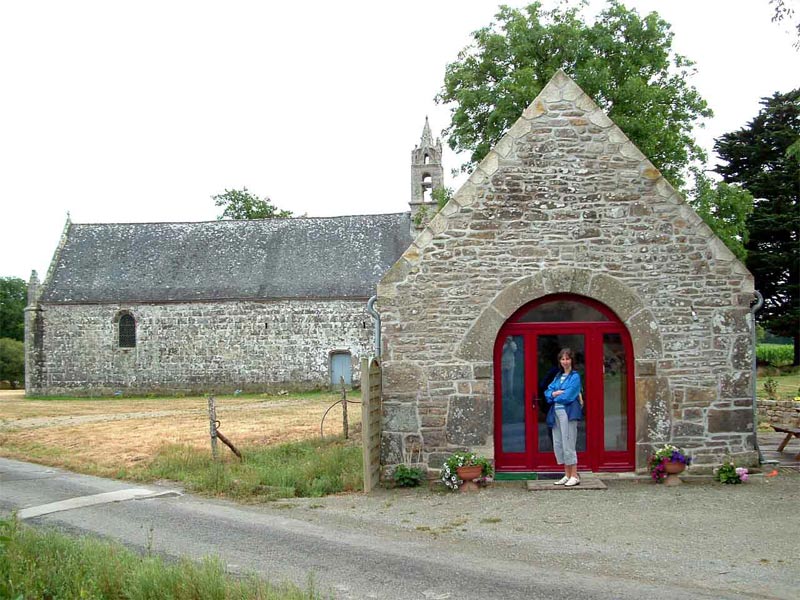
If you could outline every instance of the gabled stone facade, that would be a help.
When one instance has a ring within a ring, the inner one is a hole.
[[[566,292],[601,302],[617,315],[630,333],[634,354],[636,468],[644,468],[651,447],[668,441],[690,449],[698,466],[718,464],[727,454],[743,461],[754,460],[754,443],[749,305],[753,297],[753,277],[603,111],[560,70],[450,201],[422,232],[378,285],[378,305],[383,321],[384,394],[383,465],[402,463],[406,445],[423,443],[425,464],[435,469],[454,448],[480,449],[491,456],[494,406],[493,350],[499,329],[519,307],[550,294]]]

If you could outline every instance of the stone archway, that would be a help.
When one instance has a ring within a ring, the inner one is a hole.
[[[669,405],[669,380],[657,376],[656,363],[663,356],[661,335],[652,312],[647,308],[639,295],[622,281],[612,276],[580,268],[555,268],[520,279],[505,288],[486,306],[456,347],[456,357],[472,363],[492,364],[494,343],[502,325],[521,307],[536,299],[556,293],[572,293],[599,301],[614,311],[630,333],[634,356],[636,435],[636,468],[644,468],[652,440],[669,439],[671,423]]]

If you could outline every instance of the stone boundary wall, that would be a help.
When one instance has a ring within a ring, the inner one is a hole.
[[[452,450],[467,448],[493,454],[494,412],[493,346],[499,329],[516,310],[533,300],[553,293],[570,293],[596,299],[612,309],[629,329],[634,349],[636,388],[636,466],[642,470],[653,447],[670,441],[689,450],[698,466],[710,467],[733,455],[741,464],[756,460],[751,392],[752,355],[749,304],[753,297],[753,277],[624,134],[570,78],[559,72],[382,280],[377,289],[384,330],[384,465],[401,463],[408,443],[422,439],[426,465],[436,469]]]
[[[785,425],[792,427],[800,427],[800,403],[792,400],[775,401],[763,399],[757,400],[757,406],[759,422],[768,424]]]
[[[40,305],[39,310],[28,311],[40,335],[30,338],[31,353],[28,395],[107,395],[119,390],[133,393],[259,391],[287,387],[295,389],[329,387],[330,352],[350,351],[354,384],[359,381],[360,356],[372,353],[372,322],[366,311],[366,300],[326,300],[242,301],[150,304]],[[118,348],[117,317],[125,311],[136,319],[136,348]]]

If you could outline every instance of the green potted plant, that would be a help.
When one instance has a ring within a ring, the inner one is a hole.
[[[682,449],[670,444],[666,444],[652,455],[649,460],[649,468],[651,476],[656,483],[663,483],[666,485],[679,485],[681,482],[677,475],[683,471],[691,464],[691,458]]]
[[[449,489],[456,491],[461,487],[462,491],[477,489],[479,485],[484,485],[490,482],[494,473],[494,469],[489,459],[470,452],[456,451],[443,463],[440,476],[442,481]]]

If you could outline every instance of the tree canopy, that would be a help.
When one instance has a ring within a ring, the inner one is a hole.
[[[16,277],[0,277],[0,338],[7,338],[19,341],[24,341],[24,309],[27,304],[27,286],[24,280]]]
[[[790,4],[791,0],[769,0],[774,10],[772,22],[790,21],[794,18],[795,22],[791,23],[791,27],[796,31],[796,38],[793,44],[794,48],[800,51],[800,19],[796,18],[799,17],[796,13],[795,7]]]
[[[480,161],[519,117],[560,67],[571,76],[606,112],[673,185],[682,189],[686,167],[694,160],[704,160],[704,153],[694,140],[692,130],[699,118],[713,115],[705,101],[688,81],[694,70],[692,60],[673,52],[670,25],[654,12],[643,17],[617,0],[610,0],[593,24],[586,24],[581,15],[585,2],[572,7],[543,10],[537,1],[521,10],[502,6],[491,24],[472,33],[473,43],[458,54],[457,60],[447,65],[444,84],[436,99],[437,103],[451,103],[451,123],[445,131],[449,146],[456,151],[470,151],[470,161],[461,168],[471,168]]]
[[[223,213],[217,217],[219,221],[225,219],[244,220],[278,218],[290,218],[294,214],[290,211],[279,209],[273,205],[268,197],[262,199],[248,191],[245,186],[240,190],[230,190],[226,189],[224,193],[212,196],[216,206],[225,208]]]
[[[793,338],[795,346],[795,365],[800,364],[800,156],[797,151],[800,134],[800,88],[784,94],[776,93],[760,102],[764,108],[745,128],[720,136],[714,148],[725,163],[717,167],[725,182],[740,184],[754,196],[754,212],[748,222],[749,238],[746,244],[747,254],[746,264],[755,277],[756,288],[764,295],[765,304],[759,316],[766,328],[775,334]]]
[[[695,186],[693,192],[686,198],[690,204],[712,230],[743,263],[746,259],[747,254],[746,245],[749,238],[748,225],[748,220],[753,211],[753,197],[748,191],[736,185],[713,181],[700,170],[694,169]]]

